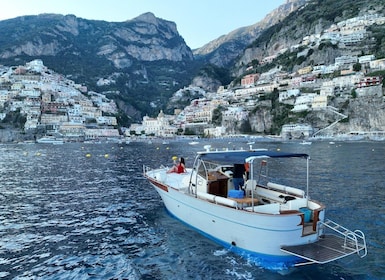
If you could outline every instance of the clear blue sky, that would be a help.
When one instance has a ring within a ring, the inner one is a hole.
[[[36,15],[42,13],[73,14],[80,18],[120,22],[132,19],[146,12],[150,12],[154,13],[156,17],[175,22],[179,33],[184,39],[189,47],[193,49],[200,47],[212,40],[230,32],[237,28],[254,24],[264,18],[264,16],[280,5],[286,2],[285,0],[243,0],[239,1],[229,0],[8,0],[6,1],[2,0],[0,6],[0,20],[12,18],[25,15]]]

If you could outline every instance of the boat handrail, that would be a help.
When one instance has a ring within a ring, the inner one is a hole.
[[[143,174],[146,175],[146,173],[152,170],[152,168],[148,166],[143,164]]]
[[[360,230],[355,230],[354,232],[355,236],[359,237],[363,241],[363,245],[365,249],[363,254],[361,255],[359,250],[357,253],[361,258],[365,257],[367,254],[367,248],[365,234]]]
[[[324,226],[338,233],[343,236],[344,236],[344,247],[350,248],[348,245],[348,241],[351,241],[356,249],[357,254],[362,258],[366,256],[367,254],[367,250],[366,239],[364,233],[360,230],[358,230],[352,231],[344,227],[329,219],[325,219],[325,221],[320,223]],[[360,252],[363,250],[363,251],[362,255]]]

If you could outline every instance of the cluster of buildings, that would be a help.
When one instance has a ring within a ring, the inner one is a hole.
[[[329,110],[328,101],[329,97],[342,96],[351,97],[353,91],[358,97],[370,94],[382,95],[382,77],[366,75],[374,71],[385,70],[385,58],[376,59],[374,55],[345,55],[335,58],[334,64],[326,65],[307,66],[292,73],[282,71],[278,68],[273,69],[268,72],[248,74],[241,78],[241,87],[228,89],[220,87],[216,93],[206,93],[205,98],[193,100],[190,105],[181,110],[176,111],[174,115],[167,116],[161,112],[156,118],[144,117],[142,124],[135,124],[130,127],[131,134],[153,135],[160,137],[172,137],[182,131],[192,130],[197,133],[213,136],[222,136],[230,132],[221,126],[212,125],[213,114],[216,108],[222,106],[222,124],[233,122],[241,122],[247,119],[250,113],[260,101],[265,94],[278,90],[279,94],[279,102],[293,105],[292,112],[299,112],[309,110]],[[275,55],[264,58],[261,63],[270,63],[281,54],[289,51],[304,50],[298,53],[298,56],[306,56],[310,49],[319,47],[320,43],[329,42],[336,45],[340,48],[348,47],[362,41],[368,36],[367,27],[376,24],[381,25],[385,24],[385,17],[377,14],[370,14],[353,18],[334,24],[320,33],[304,37],[301,44],[277,51]],[[311,126],[307,125],[287,124],[283,129],[282,134],[297,133],[309,136],[312,132]],[[191,87],[185,90],[198,92],[199,90]],[[250,66],[247,70],[252,73],[254,67]],[[337,114],[338,109],[330,108]],[[359,64],[360,70],[355,69]],[[368,88],[378,87],[372,90]]]
[[[8,67],[0,66],[0,119],[3,120],[9,112],[14,112],[18,111],[27,118],[24,127],[25,131],[42,131],[48,134],[55,134],[60,135],[69,141],[79,141],[93,139],[99,139],[109,137],[119,137],[119,132],[117,128],[117,120],[115,116],[117,109],[115,102],[107,98],[102,94],[87,91],[86,87],[75,83],[48,69],[44,65],[42,60],[37,59],[30,62],[23,66]]]
[[[325,65],[306,66],[292,73],[282,71],[279,67],[264,73],[254,73],[245,75],[241,80],[241,86],[237,88],[220,87],[217,92],[204,93],[205,97],[195,99],[182,110],[175,110],[174,115],[166,115],[161,111],[155,119],[144,115],[142,124],[132,124],[130,128],[124,130],[125,136],[142,136],[173,137],[179,134],[202,134],[217,137],[230,133],[225,125],[243,122],[247,120],[251,111],[263,100],[263,95],[279,90],[279,102],[293,105],[293,113],[309,110],[324,110],[328,108],[328,97],[345,95],[348,99],[354,91],[357,96],[363,96],[369,94],[382,94],[381,90],[368,90],[368,88],[381,87],[383,77],[366,75],[372,72],[385,69],[385,58],[376,59],[374,55],[351,55],[337,56],[333,64]],[[116,118],[117,108],[115,103],[102,94],[88,91],[86,87],[78,84],[48,69],[39,58],[23,66],[11,67],[0,67],[0,120],[4,119],[9,112],[18,112],[27,118],[24,127],[25,131],[44,131],[48,133],[57,133],[69,140],[76,141],[119,137]],[[279,50],[273,55],[262,59],[262,64],[271,62],[280,55],[288,51],[297,51],[297,55],[306,57],[311,49],[317,48],[323,43],[328,42],[342,48],[351,46],[360,42],[368,36],[367,27],[374,24],[381,25],[385,24],[385,17],[377,14],[368,15],[352,18],[332,25],[321,33],[305,36],[300,44]],[[286,124],[283,129],[282,133],[311,135],[313,129],[307,125]],[[221,108],[221,125],[213,124],[213,118],[217,108]],[[175,95],[181,95],[185,91],[201,93],[203,89],[191,87],[179,90]],[[253,67],[248,67],[248,73],[253,72]],[[361,66],[357,72],[357,65]]]
[[[306,47],[312,46],[311,47],[318,46],[322,43],[330,42],[331,44],[336,45],[340,48],[344,48],[353,46],[365,40],[369,34],[367,28],[375,24],[380,25],[385,24],[385,16],[374,13],[352,18],[333,24],[328,28],[318,33],[305,36],[300,44],[293,45],[289,48],[283,48],[281,49],[271,56],[265,57],[261,60],[262,64],[270,63],[276,58],[287,51],[293,52],[306,48],[301,52],[297,54],[300,55],[306,56],[307,52]],[[333,71],[333,69],[325,69],[328,71]]]

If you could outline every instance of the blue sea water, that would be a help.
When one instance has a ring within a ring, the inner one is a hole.
[[[362,259],[356,255],[330,264],[302,267],[283,273],[268,270],[223,248],[172,217],[166,211],[158,194],[142,176],[142,164],[154,167],[171,162],[171,156],[185,156],[187,166],[191,165],[196,151],[201,150],[208,141],[192,146],[186,141],[175,141],[165,145],[161,143],[131,143],[127,145],[109,144],[84,144],[78,143],[59,145],[23,144],[0,145],[0,279],[290,279],[385,279],[385,174],[385,142],[336,142],[333,146],[327,142],[315,142],[311,145],[300,145],[294,142],[256,142],[255,148],[279,149],[285,151],[309,153],[311,157],[310,194],[312,198],[323,202],[327,208],[327,217],[351,229],[362,229],[365,233],[368,245],[368,256]],[[215,148],[247,148],[246,139],[216,140],[209,143]],[[292,176],[294,165],[285,176],[289,184],[296,179]]]

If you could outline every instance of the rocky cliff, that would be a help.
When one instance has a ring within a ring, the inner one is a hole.
[[[329,105],[335,108],[340,108],[337,114],[334,110],[326,109],[304,112],[297,114],[289,112],[289,118],[293,120],[293,123],[299,123],[308,124],[312,126],[317,136],[333,136],[355,132],[362,132],[385,131],[385,100],[384,96],[385,92],[380,85],[359,90],[358,96],[354,98],[348,95],[330,98]],[[270,100],[259,102],[257,107],[249,113],[248,120],[251,131],[242,131],[242,123],[236,123],[232,122],[223,124],[229,132],[240,133],[275,134],[280,131],[274,131],[277,127],[277,120],[281,115],[286,113],[281,111],[283,107],[275,108]],[[345,115],[348,118],[344,119],[338,113]],[[329,126],[338,120],[335,125]]]
[[[88,20],[71,15],[43,14],[36,16],[25,16],[0,22],[2,37],[0,41],[0,59],[15,58],[22,55],[34,57],[39,56],[57,56],[70,51],[75,55],[80,56],[88,51],[95,51],[95,56],[104,57],[111,62],[118,68],[130,67],[132,60],[148,61],[167,60],[174,61],[193,60],[192,52],[178,33],[175,23],[157,18],[151,13],[147,13],[125,22],[108,22]]]
[[[86,84],[89,88],[99,92],[106,91],[115,93],[112,97],[120,103],[124,112],[134,119],[140,119],[143,114],[159,111],[169,97],[177,90],[185,85],[189,84],[193,73],[193,56],[192,52],[178,32],[175,23],[155,17],[153,13],[146,13],[126,22],[108,22],[82,19],[72,15],[43,14],[36,16],[26,16],[0,21],[0,64],[12,66],[25,63],[37,58],[42,59],[46,67],[69,76],[78,83]],[[101,79],[106,82],[101,84],[97,82]]]
[[[376,13],[381,14],[385,14],[385,6],[382,0],[362,0],[358,1],[344,0],[336,2],[332,0],[318,1],[307,1],[301,8],[294,10],[280,21],[264,30],[264,32],[245,48],[242,54],[237,59],[233,70],[235,75],[241,75],[247,66],[254,61],[262,61],[263,58],[274,55],[280,55],[279,51],[287,50],[302,43],[303,37],[311,35],[318,36],[323,34],[324,30],[341,21],[358,16],[363,16]],[[381,45],[383,34],[381,30],[379,35],[372,34],[367,36],[367,40],[360,44],[344,46],[341,47],[337,46],[320,48],[313,48],[312,52],[303,54],[306,59],[300,60],[293,65],[279,65],[285,69],[294,71],[308,65],[317,65],[334,63],[334,59],[339,56],[346,55],[358,55],[376,52],[383,56],[383,51],[379,51],[374,42],[378,40],[377,45]],[[303,55],[299,53],[298,56]]]
[[[262,20],[253,25],[237,29],[210,42],[198,49],[194,50],[194,55],[199,58],[203,59],[208,62],[221,67],[227,67],[231,65],[235,58],[236,58],[242,53],[245,48],[260,36],[263,31],[281,21],[289,14],[303,6],[308,0],[288,0],[283,4],[271,12]],[[255,4],[255,10],[261,4],[257,2]],[[254,7],[246,7],[250,9]]]

